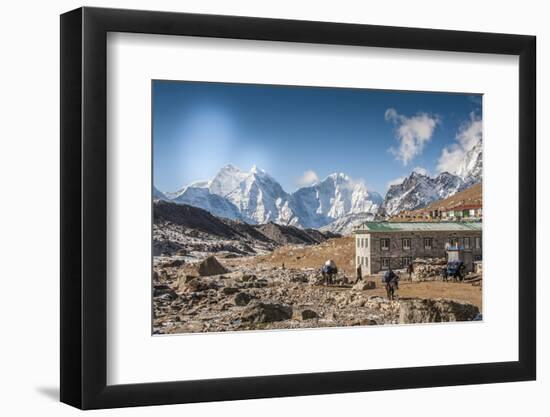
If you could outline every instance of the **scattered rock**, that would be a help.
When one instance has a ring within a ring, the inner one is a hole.
[[[441,273],[446,264],[445,258],[432,258],[424,259],[418,258],[413,261],[413,272],[411,277],[413,281],[420,281],[441,279],[442,276]]]
[[[235,296],[234,300],[236,305],[239,306],[245,306],[251,301],[253,297],[249,294],[244,292],[240,292],[235,295]]]
[[[375,289],[376,287],[376,283],[373,281],[358,281],[353,287],[353,289],[358,290],[368,290]]]
[[[231,295],[235,294],[239,292],[239,289],[235,287],[224,287],[222,291],[224,295]]]
[[[257,279],[256,275],[252,274],[248,274],[244,273],[241,276],[241,280],[244,282],[254,281]]]
[[[182,259],[174,259],[164,264],[163,263],[163,267],[179,267],[185,264],[185,261]]]
[[[290,282],[299,283],[307,283],[309,282],[309,278],[308,275],[304,274],[296,274],[292,276],[291,275]]]
[[[210,285],[205,280],[198,278],[193,278],[185,284],[184,289],[185,292],[193,292],[204,291],[210,288]]]
[[[258,301],[252,301],[241,314],[241,319],[243,322],[260,323],[267,323],[286,320],[290,319],[292,316],[292,307],[277,303],[262,302]]]
[[[472,304],[458,301],[443,299],[400,299],[399,323],[403,324],[412,323],[446,322],[459,321],[472,321],[479,313],[478,307]]]
[[[301,315],[303,320],[307,320],[314,319],[319,317],[317,313],[315,311],[308,309],[301,311]]]
[[[198,268],[198,272],[200,276],[208,276],[224,274],[229,272],[216,258],[215,256],[208,256],[205,260],[200,263]]]
[[[169,295],[171,299],[176,298],[176,295],[172,288],[171,288],[167,285],[155,285],[153,288],[153,297],[159,297],[167,294]]]

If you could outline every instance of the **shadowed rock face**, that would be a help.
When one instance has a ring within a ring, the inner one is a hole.
[[[213,256],[209,256],[203,261],[199,264],[198,268],[198,272],[200,276],[209,276],[223,274],[229,272],[224,266],[220,264],[218,260]]]
[[[479,312],[479,308],[473,304],[443,299],[400,299],[400,306],[399,323],[403,324],[414,323],[444,322],[463,321],[470,321],[474,319]]]
[[[242,321],[256,323],[267,323],[292,319],[292,307],[277,303],[267,303],[256,301],[250,303],[246,309],[242,312],[241,317]]]

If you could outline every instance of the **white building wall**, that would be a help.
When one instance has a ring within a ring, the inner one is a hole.
[[[370,234],[355,234],[355,266],[357,271],[358,266],[361,265],[361,272],[362,276],[369,275],[371,274],[370,246],[371,246],[370,238]]]

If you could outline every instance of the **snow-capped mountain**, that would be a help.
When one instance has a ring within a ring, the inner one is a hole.
[[[381,207],[381,213],[388,215],[393,215],[404,210],[411,210],[425,206],[433,201],[446,198],[462,190],[465,186],[464,180],[458,176],[445,172],[440,174],[434,178],[413,171],[409,177],[404,180],[401,184],[392,185],[388,191]]]
[[[475,145],[466,152],[463,159],[453,172],[455,173],[443,172],[434,178],[414,172],[400,184],[392,185],[387,192],[383,204],[381,205],[380,214],[389,215],[393,215],[404,210],[411,210],[423,207],[436,200],[447,198],[454,194],[482,181],[482,151],[483,147],[481,139]]]
[[[259,169],[255,166],[248,172],[243,172],[229,164],[221,170],[212,181],[210,188],[210,192],[224,197],[236,206],[244,219],[249,222],[256,223],[266,223],[271,221],[285,224],[287,219],[284,213],[284,208],[285,202],[289,200],[289,195],[283,190],[279,183],[264,171]]]
[[[314,185],[301,188],[293,193],[286,193],[278,182],[266,172],[254,166],[249,172],[243,171],[231,165],[227,165],[220,170],[212,180],[193,183],[178,192],[167,195],[172,201],[206,209],[216,216],[240,220],[253,224],[273,222],[307,228],[318,228],[328,225],[337,219],[352,213],[376,213],[383,200],[379,193],[368,191],[364,184],[354,181],[346,175],[341,173],[331,175]]]
[[[381,212],[386,215],[392,215],[404,210],[413,210],[425,206],[434,201],[449,197],[466,187],[463,179],[456,175],[443,172],[434,178],[413,171],[401,184],[392,185],[388,191],[381,207]]]
[[[171,201],[182,204],[186,204],[204,209],[216,216],[236,220],[242,219],[240,213],[237,207],[231,202],[225,198],[216,194],[211,193],[209,189],[210,182],[206,181],[193,183],[174,194],[168,197],[172,197]]]
[[[292,202],[291,206],[294,216],[291,221],[306,227],[320,228],[349,214],[364,213],[376,213],[383,199],[378,193],[368,191],[363,183],[354,181],[343,173],[336,173],[330,175],[322,181],[311,186],[298,189],[292,196]]]
[[[466,152],[464,159],[458,167],[457,166],[456,174],[463,179],[465,183],[472,185],[481,182],[482,178],[482,141],[478,141],[471,149]]]
[[[362,213],[351,213],[343,216],[335,220],[329,224],[319,229],[320,231],[325,232],[329,232],[336,233],[344,235],[350,234],[355,227],[359,226],[365,222],[374,220],[376,215],[373,213],[364,212]]]
[[[156,200],[168,200],[167,196],[162,192],[155,187],[153,185],[153,199]]]

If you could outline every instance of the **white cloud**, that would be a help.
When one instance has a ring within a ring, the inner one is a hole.
[[[422,175],[429,176],[430,176],[430,172],[426,169],[422,167],[418,166],[413,169],[413,172],[415,172]]]
[[[402,176],[404,177],[399,177],[391,180],[386,184],[387,186],[387,188],[389,188],[393,185],[398,185],[402,183],[406,178],[406,177]]]
[[[296,182],[299,187],[303,187],[312,185],[319,181],[319,178],[316,172],[312,170],[306,170],[296,181]]]
[[[397,140],[399,144],[398,148],[391,147],[390,150],[395,156],[397,160],[401,161],[405,167],[415,156],[421,154],[426,143],[430,141],[436,126],[439,122],[439,117],[435,115],[430,115],[426,113],[419,113],[414,116],[408,117],[398,114],[394,108],[388,108],[385,113],[385,119],[392,122],[396,125],[395,134]]]
[[[437,168],[439,172],[446,171],[457,175],[461,165],[464,160],[466,153],[482,140],[482,119],[473,113],[470,114],[470,119],[461,125],[456,135],[456,141],[458,142],[444,148],[438,161]]]

